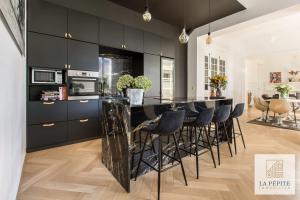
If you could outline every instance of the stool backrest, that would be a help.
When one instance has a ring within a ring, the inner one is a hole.
[[[181,129],[185,116],[185,110],[179,110],[177,111],[167,111],[163,113],[161,118],[158,124],[156,131],[156,133],[161,134],[168,134],[173,133],[179,129],[180,127]]]
[[[223,105],[219,107],[215,110],[214,114],[213,121],[218,123],[223,122],[224,122],[229,118],[231,109],[231,105]]]
[[[239,117],[243,114],[244,110],[244,105],[246,104],[242,103],[240,103],[236,105],[232,113],[231,112],[231,117],[235,118]]]
[[[198,125],[205,126],[211,123],[211,122],[213,118],[215,109],[213,108],[208,108],[204,109],[200,111],[196,120],[196,122]]]

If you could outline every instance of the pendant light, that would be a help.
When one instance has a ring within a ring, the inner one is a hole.
[[[210,45],[212,42],[211,31],[211,27],[210,24],[211,26],[210,20],[211,22],[211,0],[209,0],[209,31],[207,35],[206,42],[207,45]]]
[[[150,22],[152,18],[151,13],[149,11],[149,7],[148,0],[146,0],[145,12],[143,14],[143,20],[146,22]]]
[[[179,37],[179,42],[182,44],[186,44],[188,42],[189,38],[188,34],[186,33],[185,24],[185,7],[184,0],[183,1],[183,16],[184,26],[181,33]]]

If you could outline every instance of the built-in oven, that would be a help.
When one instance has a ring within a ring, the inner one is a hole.
[[[62,84],[63,82],[63,74],[62,70],[56,70],[44,69],[32,68],[31,73],[31,83],[36,84]]]
[[[69,100],[88,99],[97,99],[99,98],[98,91],[98,86],[99,72],[83,71],[72,70],[68,70],[68,98]]]

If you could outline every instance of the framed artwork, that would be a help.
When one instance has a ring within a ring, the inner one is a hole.
[[[25,0],[0,0],[0,16],[6,25],[9,30],[8,30],[13,38],[18,48],[23,56],[25,53]]]
[[[281,72],[270,72],[270,83],[281,83]]]

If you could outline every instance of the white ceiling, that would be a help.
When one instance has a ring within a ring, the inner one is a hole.
[[[213,33],[213,43],[218,46],[238,53],[245,57],[251,57],[274,54],[282,52],[300,52],[300,6],[294,6],[294,7],[279,11],[253,20],[249,22],[242,23],[226,29],[221,30],[217,32]]]

